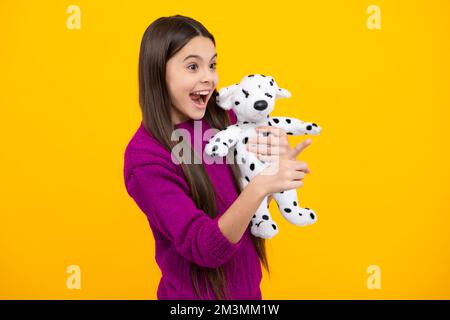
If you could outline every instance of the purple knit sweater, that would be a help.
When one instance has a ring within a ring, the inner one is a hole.
[[[125,151],[124,164],[124,178],[127,191],[146,216],[155,239],[155,259],[162,273],[157,292],[157,299],[202,299],[195,292],[191,283],[190,262],[204,267],[213,268],[223,265],[231,299],[262,299],[260,288],[262,273],[256,249],[251,240],[249,227],[238,243],[233,244],[223,235],[218,226],[218,219],[238,197],[238,193],[234,185],[230,166],[223,161],[221,163],[203,164],[211,180],[216,192],[220,194],[224,201],[216,200],[219,214],[215,219],[211,218],[203,211],[197,208],[189,193],[189,188],[180,165],[173,162],[170,153],[146,130],[142,123],[128,144]],[[200,287],[204,299],[215,299],[210,286],[206,289],[207,282],[199,278]],[[194,120],[189,120],[174,126],[190,131],[193,146]],[[201,134],[210,127],[203,118]],[[236,122],[236,114],[229,112],[233,124]],[[202,153],[207,141],[202,141],[200,145]]]

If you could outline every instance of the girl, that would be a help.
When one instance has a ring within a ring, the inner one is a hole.
[[[301,187],[303,178],[310,171],[305,163],[294,159],[312,140],[307,140],[290,150],[286,135],[282,130],[271,127],[260,127],[280,138],[270,140],[265,136],[249,142],[267,145],[263,152],[255,152],[259,157],[278,162],[278,171],[273,174],[258,174],[242,191],[239,184],[240,176],[237,164],[174,163],[171,153],[177,142],[171,139],[174,129],[186,129],[193,138],[194,124],[200,123],[203,131],[213,128],[220,130],[236,122],[236,114],[221,109],[216,103],[215,97],[218,78],[216,67],[217,56],[214,38],[201,23],[190,18],[178,15],[156,19],[147,29],[142,38],[139,61],[139,101],[142,113],[142,122],[125,149],[124,176],[127,191],[147,217],[155,239],[155,257],[162,274],[157,291],[157,299],[261,299],[260,283],[262,275],[261,262],[269,273],[264,239],[252,236],[250,232],[250,220],[265,196],[273,193]],[[195,144],[192,139],[188,144],[190,152],[194,156],[202,153],[206,142],[202,139],[199,150],[195,150]],[[192,92],[204,91],[205,96],[200,98]]]

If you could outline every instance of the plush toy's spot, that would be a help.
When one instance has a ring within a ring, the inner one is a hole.
[[[285,208],[284,211],[288,213],[292,212],[291,211],[291,209],[287,208]]]

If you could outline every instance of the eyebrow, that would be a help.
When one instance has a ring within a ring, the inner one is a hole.
[[[187,59],[192,57],[193,58],[197,58],[201,60],[203,60],[202,57],[201,57],[198,55],[188,55],[183,61],[187,60]],[[217,53],[210,59],[211,60],[215,57],[217,57]]]

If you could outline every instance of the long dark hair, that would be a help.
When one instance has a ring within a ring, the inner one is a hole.
[[[179,15],[167,17],[162,17],[156,20],[146,29],[141,42],[139,61],[139,101],[142,113],[144,129],[151,133],[170,153],[177,142],[170,140],[174,129],[170,114],[171,102],[166,84],[166,62],[195,36],[201,36],[209,38],[215,44],[214,38],[201,23],[191,18]],[[181,162],[182,169],[190,189],[190,194],[197,207],[213,218],[219,214],[215,200],[216,194],[212,184],[202,164],[188,164]],[[192,283],[198,296],[201,296],[198,281],[200,276],[207,280],[211,286],[217,299],[227,299],[228,295],[224,270],[222,266],[215,268],[207,268],[191,263],[191,269]],[[204,117],[211,127],[221,130],[232,124],[226,111],[218,106],[215,98],[217,91],[215,90],[208,103]],[[261,262],[269,273],[269,268],[264,239],[252,236],[252,241],[256,249]],[[234,183],[239,193],[242,191],[240,185],[240,172],[237,165],[233,160],[230,164],[232,170]],[[195,151],[190,148],[192,157]]]

